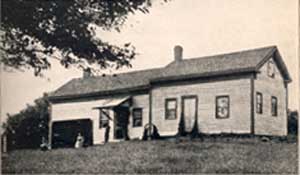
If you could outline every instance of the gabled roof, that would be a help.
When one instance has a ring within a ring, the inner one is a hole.
[[[78,96],[103,92],[112,93],[118,90],[139,89],[148,88],[152,82],[181,78],[192,77],[215,76],[227,74],[249,72],[256,72],[271,56],[275,55],[275,60],[282,74],[286,81],[291,81],[290,77],[285,65],[275,45],[267,47],[243,51],[204,57],[187,59],[183,59],[182,61],[174,61],[162,68],[144,70],[118,74],[114,76],[109,75],[105,76],[99,76],[84,78],[77,78],[73,79],[49,95],[52,98],[59,97]]]
[[[143,88],[148,86],[149,80],[155,78],[161,74],[161,69],[148,69],[150,70],[136,71],[125,73],[118,74],[115,76],[110,75],[102,76],[93,76],[85,78],[76,78],[71,80],[64,85],[53,92],[50,96],[61,96],[78,95],[99,92],[113,91],[116,90],[134,88]]]

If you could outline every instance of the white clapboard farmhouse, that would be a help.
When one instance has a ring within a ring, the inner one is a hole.
[[[51,108],[51,115],[49,125],[49,132],[50,144],[64,142],[73,145],[79,132],[83,134],[88,144],[100,144],[104,142],[106,131],[110,142],[124,140],[124,129],[128,134],[130,139],[141,139],[146,125],[153,124],[161,136],[171,136],[176,134],[181,116],[183,116],[186,132],[191,131],[195,121],[198,121],[198,129],[200,133],[211,134],[225,133],[282,136],[287,135],[288,82],[291,82],[291,78],[276,46],[267,47],[219,55],[187,59],[182,58],[182,47],[174,46],[174,60],[165,67],[104,76],[93,76],[86,72],[83,77],[73,79],[50,94]],[[110,129],[106,130],[109,124]]]

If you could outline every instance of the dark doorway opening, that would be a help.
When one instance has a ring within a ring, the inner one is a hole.
[[[66,121],[54,122],[52,127],[53,131],[52,138],[53,138],[52,145],[53,148],[72,147],[74,147],[78,133],[81,133],[84,138],[84,146],[88,146],[93,144],[93,142],[92,121],[89,119],[84,119],[80,120],[74,120]]]
[[[130,112],[128,107],[125,107],[119,106],[114,108],[114,138],[117,139],[122,139],[129,140],[128,132],[129,116]]]

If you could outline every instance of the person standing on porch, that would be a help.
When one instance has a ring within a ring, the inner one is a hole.
[[[110,127],[109,122],[106,127],[105,134],[105,143],[107,143],[109,139],[109,137]]]

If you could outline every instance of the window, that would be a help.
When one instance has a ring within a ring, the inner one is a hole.
[[[229,96],[217,96],[216,99],[216,118],[220,118],[221,119],[225,118],[229,118],[229,109],[230,111],[229,107],[230,103]]]
[[[100,109],[100,117],[99,124],[99,128],[104,128],[108,126],[110,117],[109,116],[109,110],[107,109]]]
[[[133,116],[133,127],[138,127],[142,126],[142,108],[134,108],[132,112]]]
[[[277,107],[278,103],[277,105],[278,102],[276,97],[272,96],[271,101],[271,112],[272,116],[277,116]]]
[[[177,117],[177,99],[175,98],[171,98],[173,99],[166,99],[165,104],[165,119],[169,120],[176,119]]]
[[[264,113],[263,112],[263,98],[262,93],[258,92],[256,94],[256,112],[260,114]]]
[[[268,69],[267,67],[268,71],[267,69],[268,75],[268,76],[274,78],[275,74],[275,68],[274,63],[271,59],[268,63]]]

